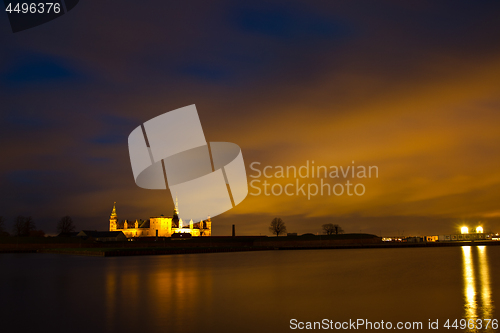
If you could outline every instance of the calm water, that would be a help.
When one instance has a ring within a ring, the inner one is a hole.
[[[338,321],[361,318],[373,321],[421,321],[427,326],[428,319],[444,321],[459,318],[500,318],[497,307],[500,282],[500,246],[478,247],[284,251],[107,258],[44,254],[0,254],[0,323],[2,332],[173,332],[288,332],[290,319],[295,318],[300,321],[319,321],[326,318]],[[439,331],[458,332],[464,331],[440,329]]]

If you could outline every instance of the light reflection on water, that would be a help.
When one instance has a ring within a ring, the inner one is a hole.
[[[492,299],[492,294],[490,280],[490,274],[488,256],[488,248],[484,246],[470,247],[472,246],[462,246],[463,268],[464,292],[464,317],[468,323],[466,324],[479,322],[485,325],[484,319],[493,319],[493,313],[494,307]],[[466,332],[493,332],[490,322],[488,329],[477,329],[477,325],[471,324],[471,326],[467,326]]]
[[[500,284],[500,267],[494,263],[500,261],[500,246],[481,247],[371,249],[280,251],[102,258],[49,254],[0,254],[0,322],[14,322],[18,327],[17,332],[36,332],[40,330],[54,332],[126,332],[130,331],[153,332],[290,332],[289,321],[293,318],[302,321],[320,321],[326,318],[336,321],[347,321],[360,318],[372,321],[420,321],[426,325],[429,320],[439,320],[441,328],[447,319],[496,317],[494,306]]]

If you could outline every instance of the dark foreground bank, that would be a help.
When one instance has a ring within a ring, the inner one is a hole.
[[[219,237],[202,237],[178,240],[167,238],[144,238],[123,242],[97,242],[91,239],[53,237],[43,238],[18,238],[12,237],[0,239],[0,253],[58,253],[93,256],[122,256],[179,254],[253,251],[286,250],[327,249],[376,248],[425,247],[444,247],[470,245],[500,245],[500,242],[492,241],[444,242],[426,242],[416,243],[396,242],[392,243],[382,242],[382,238],[369,234],[342,234],[344,235],[319,236],[313,235],[278,237],[255,236]]]

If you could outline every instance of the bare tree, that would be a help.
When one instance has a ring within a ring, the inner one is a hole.
[[[23,235],[27,236],[31,234],[29,233],[35,230],[36,230],[35,222],[34,221],[30,215],[29,217],[25,218],[23,231]]]
[[[23,235],[24,227],[24,223],[26,218],[23,216],[17,216],[15,220],[14,221],[13,230],[13,235],[16,236],[21,236]]]
[[[333,235],[335,232],[335,228],[333,224],[331,223],[327,223],[329,224],[323,224],[322,226],[323,232],[327,235]]]
[[[0,236],[6,236],[10,235],[5,231],[5,220],[2,215],[1,217],[0,215]]]
[[[13,232],[14,236],[27,236],[31,233],[30,232],[36,229],[34,221],[31,217],[17,216],[15,220],[14,219]]]
[[[323,224],[322,226],[324,234],[325,233],[328,235],[334,235],[343,234],[344,232],[344,230],[337,224],[327,223],[329,224]]]
[[[281,218],[274,218],[271,223],[269,230],[278,237],[280,236],[278,235],[284,233],[287,231],[286,228],[285,224]]]
[[[341,234],[345,233],[344,232],[344,231],[338,224],[334,224],[333,226],[334,228],[334,232],[336,235]]]
[[[68,234],[74,231],[75,230],[75,226],[70,216],[63,216],[59,221],[57,225],[57,230],[62,234]]]

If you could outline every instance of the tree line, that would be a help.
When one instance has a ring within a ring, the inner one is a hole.
[[[280,234],[284,234],[288,231],[284,222],[281,218],[275,217],[271,222],[269,229],[270,232],[278,237],[279,237]],[[343,234],[344,230],[337,224],[327,223],[329,224],[323,224],[322,226],[323,232],[327,235],[334,235]]]
[[[11,234],[7,230],[5,217],[0,216],[0,235],[5,237],[9,236],[20,237],[44,237],[46,233],[42,230],[38,230],[35,223],[34,219],[30,216],[29,217],[18,215],[13,221],[11,228]],[[63,235],[68,234],[75,231],[75,226],[71,217],[69,216],[64,216],[58,221],[57,226],[58,233]]]

